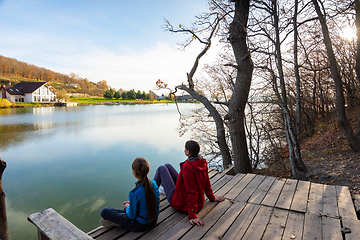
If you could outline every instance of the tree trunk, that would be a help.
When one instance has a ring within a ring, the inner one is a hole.
[[[355,66],[356,72],[356,76],[357,80],[359,83],[360,85],[360,0],[356,0],[355,2],[356,14],[356,19],[357,37],[357,45],[356,64],[356,68]],[[360,115],[358,119],[357,130],[357,135],[360,136]]]
[[[197,100],[201,102],[209,112],[210,114],[213,118],[215,122],[217,134],[217,140],[223,160],[223,168],[226,169],[230,164],[231,166],[231,155],[228,146],[226,142],[226,137],[224,125],[223,120],[221,116],[217,110],[211,103],[208,99],[197,92],[194,89],[186,87],[185,85],[180,85],[182,86],[178,86],[178,88],[184,90]]]
[[[299,139],[301,124],[301,112],[300,97],[301,99],[300,78],[298,62],[298,54],[297,56],[298,48],[298,35],[297,24],[298,4],[298,0],[295,0],[294,20],[293,24],[294,28],[294,68],[296,83],[296,134]]]
[[[253,65],[246,41],[247,34],[246,29],[249,12],[249,0],[232,0],[235,4],[235,12],[233,21],[230,25],[230,34],[229,39],[233,49],[238,68],[234,90],[229,102],[229,113],[227,116],[229,123],[229,129],[231,138],[235,173],[248,173],[252,172],[252,168],[250,159],[248,153],[245,129],[244,125],[245,115],[245,106],[248,99],[251,83],[253,69]]]
[[[4,240],[8,240],[8,234],[7,219],[6,210],[5,197],[5,193],[3,189],[2,182],[2,176],[4,171],[6,167],[6,162],[4,162],[0,157],[0,239]]]
[[[347,119],[345,109],[345,98],[344,98],[342,82],[339,72],[335,55],[333,51],[332,44],[327,25],[324,17],[321,11],[317,0],[312,0],[319,19],[321,25],[324,38],[324,42],[326,47],[327,53],[329,60],[331,74],[335,84],[336,96],[336,105],[338,121],[339,126],[345,136],[353,151],[358,152],[360,151],[360,137],[355,134]]]
[[[356,69],[357,80],[359,83],[360,85],[360,0],[355,0],[356,19],[357,37],[357,47],[356,62],[355,71]]]
[[[273,0],[273,14],[275,33],[275,44],[277,67],[279,76],[281,93],[279,93],[277,89],[276,78],[273,79],[274,83],[274,88],[277,93],[279,99],[283,114],[284,120],[284,125],[287,138],[289,154],[289,160],[293,176],[298,179],[304,179],[305,177],[306,167],[301,158],[300,147],[299,141],[292,127],[291,122],[291,118],[287,103],[287,95],[286,91],[285,78],[283,68],[281,50],[280,35],[278,14],[277,1]]]

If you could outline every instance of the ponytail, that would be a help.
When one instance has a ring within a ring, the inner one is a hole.
[[[148,220],[149,222],[153,222],[157,217],[157,210],[156,206],[157,204],[157,200],[153,191],[153,183],[148,179],[147,174],[148,174],[150,169],[148,163],[144,158],[138,157],[133,161],[132,165],[132,169],[135,173],[137,177],[141,178],[141,184],[144,185],[145,191],[145,196],[147,204]]]

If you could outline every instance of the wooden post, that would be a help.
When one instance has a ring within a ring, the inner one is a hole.
[[[6,162],[4,161],[0,158],[0,239],[3,240],[8,240],[8,234],[7,219],[6,210],[5,197],[5,193],[2,186],[2,176],[4,171],[6,167]]]

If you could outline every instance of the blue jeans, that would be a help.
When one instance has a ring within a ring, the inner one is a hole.
[[[159,166],[155,173],[154,178],[154,179],[157,183],[158,186],[162,185],[164,188],[165,194],[167,199],[169,203],[171,203],[171,199],[175,189],[178,175],[178,173],[174,168],[172,165],[167,163],[161,166]]]
[[[125,210],[107,207],[103,209],[102,208],[101,214],[102,218],[120,225],[130,230],[130,231],[139,232],[145,231],[151,228],[156,225],[156,223],[157,219],[150,223],[146,224],[142,224],[140,223],[136,220],[129,219],[127,215]]]

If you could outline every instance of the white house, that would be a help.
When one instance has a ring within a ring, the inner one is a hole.
[[[2,86],[1,89],[1,94],[2,98],[5,98],[11,102],[54,102],[56,99],[55,88],[50,85],[49,83],[45,82],[23,82],[19,83],[12,87],[8,87]]]

